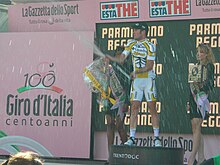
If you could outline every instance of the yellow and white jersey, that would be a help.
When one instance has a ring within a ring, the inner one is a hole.
[[[152,43],[147,40],[147,39],[145,39],[140,41],[134,40],[130,40],[132,41],[128,42],[123,53],[126,56],[131,55],[132,57],[133,67],[134,71],[136,71],[140,69],[140,68],[144,68],[146,66],[147,60],[151,60],[155,61],[156,57],[156,46]],[[139,73],[135,76],[138,78],[143,78],[154,77],[155,75],[155,74],[153,70],[150,71],[141,73]]]

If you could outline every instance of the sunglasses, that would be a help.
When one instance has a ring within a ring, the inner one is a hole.
[[[211,46],[209,44],[205,43],[201,43],[197,46],[201,47],[199,46]]]

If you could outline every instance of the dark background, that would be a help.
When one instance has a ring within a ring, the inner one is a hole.
[[[158,96],[158,101],[161,102],[160,125],[160,132],[165,133],[191,133],[191,123],[188,115],[186,111],[186,106],[188,99],[189,94],[188,73],[188,63],[196,63],[196,33],[190,34],[190,24],[204,24],[219,23],[219,19],[204,19],[202,20],[192,20],[170,21],[151,22],[147,22],[149,27],[162,25],[164,28],[163,37],[158,37],[160,36],[154,37],[148,36],[149,39],[153,38],[157,38],[157,56],[156,63],[163,65],[163,70],[161,75],[157,75],[156,79]],[[126,23],[114,23],[96,24],[96,39],[95,41],[103,53],[113,54],[113,50],[108,50],[107,44],[108,38],[102,38],[102,28],[111,27],[130,27],[132,23],[128,22]],[[98,107],[99,105],[95,102],[97,96],[93,95],[93,106],[92,110],[93,114],[93,121],[94,131],[103,131],[107,129],[104,123],[104,112],[99,112]],[[213,91],[209,94],[210,102],[216,102],[220,105],[220,87],[215,87]],[[205,134],[220,134],[220,130],[219,127],[210,128],[209,126],[202,129]],[[138,126],[137,129],[138,132],[151,132],[152,130],[151,126]],[[219,47],[213,48],[213,52],[216,58],[216,62],[219,63],[220,59],[220,49]],[[220,125],[220,119],[214,119],[218,121],[218,125]],[[213,116],[219,116],[219,114],[210,114]],[[220,29],[217,35],[216,33],[215,36],[219,37]],[[215,74],[215,76],[220,76],[219,74]],[[128,38],[119,38],[122,39],[130,39]],[[212,35],[205,35],[207,36],[214,36]],[[216,44],[220,46],[220,43]],[[199,35],[203,37],[204,35]]]

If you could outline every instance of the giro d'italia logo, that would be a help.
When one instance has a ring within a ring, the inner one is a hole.
[[[55,67],[54,63],[42,62],[37,65],[36,72],[32,74],[26,73],[24,76],[24,86],[17,89],[18,92],[21,93],[29,90],[36,89],[41,89],[50,90],[59,93],[61,93],[63,90],[55,85],[54,85],[56,81],[55,68]]]
[[[149,1],[150,3],[149,7],[150,13],[150,17],[158,17],[175,16],[184,16],[191,15],[191,1],[189,0],[151,0]]]

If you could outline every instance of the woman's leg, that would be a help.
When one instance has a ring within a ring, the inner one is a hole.
[[[188,161],[188,165],[193,165],[194,162],[196,158],[196,155],[198,152],[201,141],[201,129],[202,119],[200,118],[193,118],[191,121],[192,125],[193,139],[193,147],[192,152],[190,156]]]
[[[115,127],[114,120],[111,115],[107,114],[106,116],[107,124],[107,134],[108,148],[108,155],[110,154],[111,148],[111,146],[114,142],[114,134],[115,136],[114,132],[115,134],[114,130],[115,132]],[[109,155],[108,157],[109,160]]]
[[[204,151],[204,142],[203,135],[201,135],[200,146],[199,144],[198,155],[198,163],[200,164],[205,160]]]

